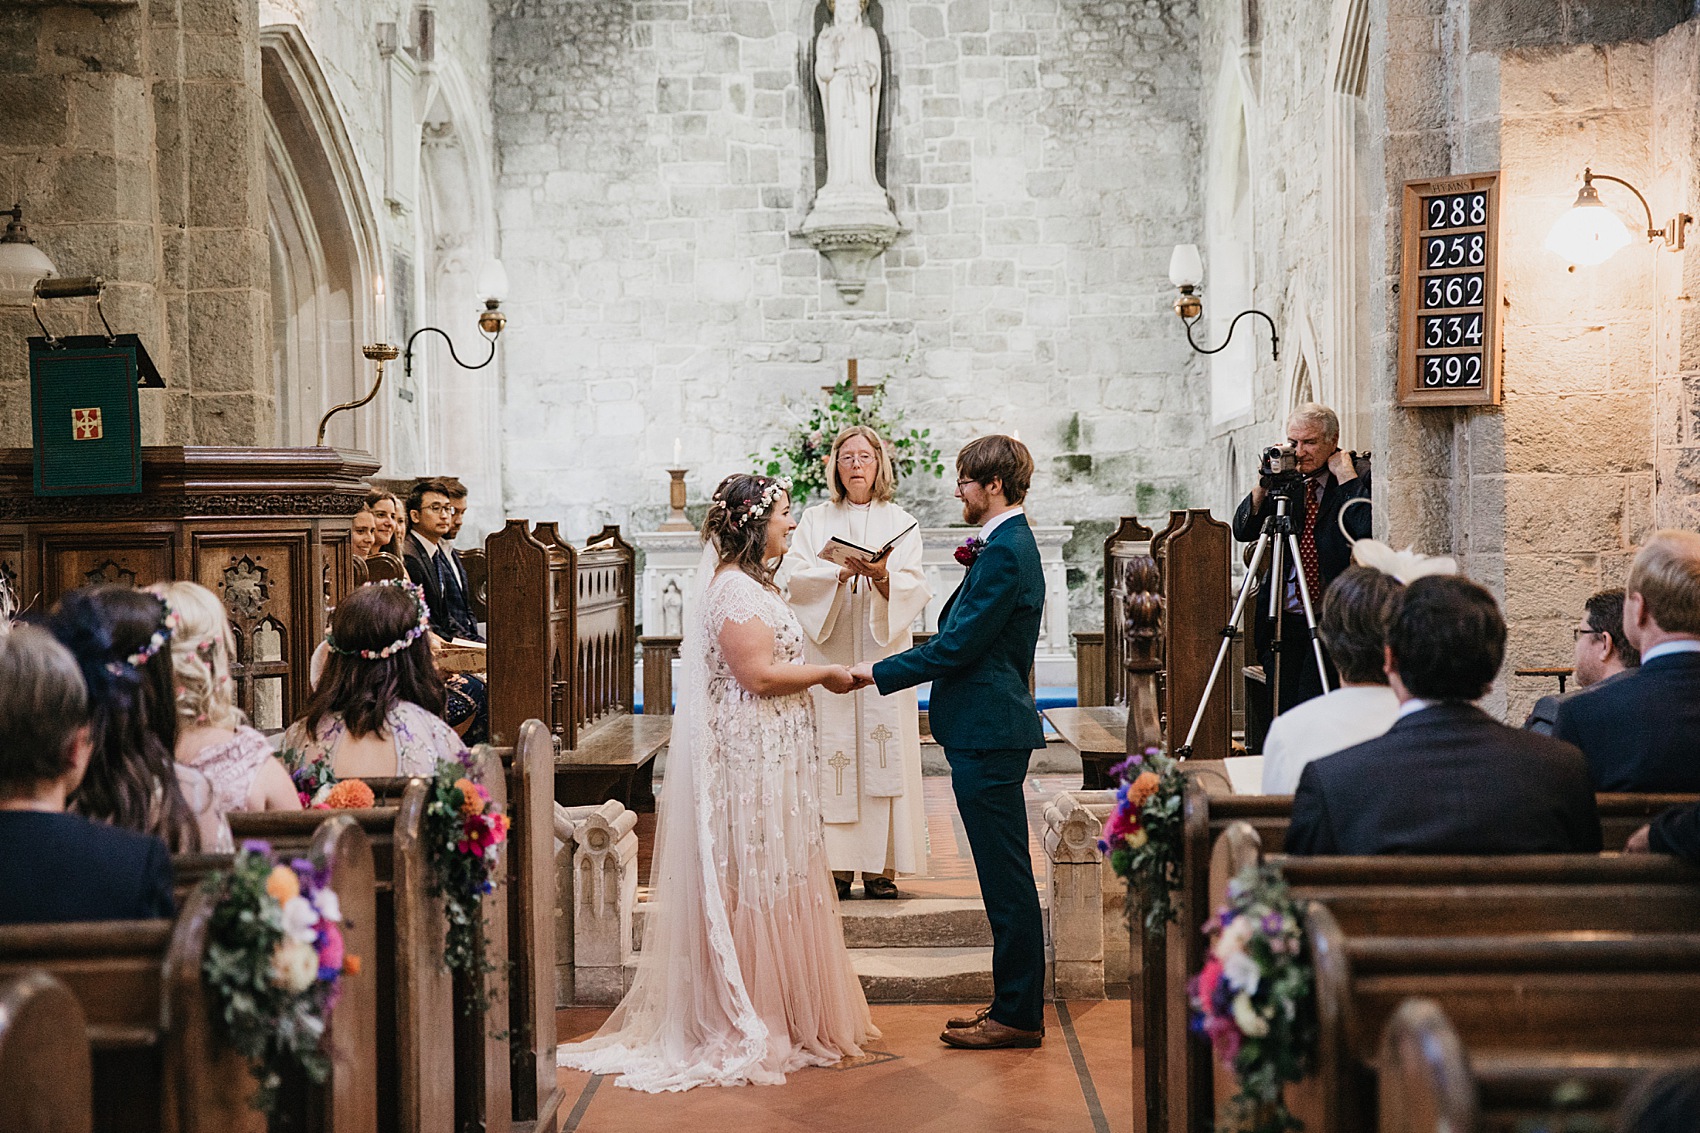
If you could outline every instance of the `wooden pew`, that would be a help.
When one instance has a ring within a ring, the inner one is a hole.
[[[1326,906],[1312,901],[1306,908],[1306,932],[1317,975],[1318,1061],[1314,1076],[1289,1091],[1291,1109],[1311,1133],[1349,1133],[1376,1128],[1379,1040],[1400,1003],[1413,996],[1431,999],[1451,1020],[1461,1042],[1490,1053],[1541,1052],[1566,1055],[1583,1065],[1610,1061],[1615,1051],[1659,1052],[1686,1057],[1696,1052],[1695,1017],[1700,1008],[1700,934],[1568,931],[1473,937],[1356,935],[1345,932]]]
[[[67,986],[82,1007],[91,1053],[93,1126],[118,1133],[170,1131],[181,1133],[265,1133],[264,1117],[248,1103],[257,1086],[243,1058],[219,1040],[201,974],[213,906],[210,896],[193,892],[176,919],[6,926],[0,929],[0,976],[19,976],[35,969],[45,970]]]
[[[1215,908],[1210,899],[1212,850],[1228,826],[1244,821],[1256,832],[1262,852],[1274,854],[1281,851],[1291,816],[1292,796],[1250,796],[1229,794],[1226,777],[1205,762],[1191,761],[1182,766],[1189,778],[1185,797],[1181,888],[1176,899],[1177,920],[1158,941],[1144,940],[1144,1012],[1140,1035],[1145,1047],[1145,1095],[1148,1127],[1176,1133],[1194,1133],[1212,1128],[1212,1074],[1208,1041],[1188,1028],[1187,980],[1202,967],[1205,944],[1202,927]],[[1696,801],[1695,796],[1658,794],[1609,794],[1596,796],[1607,850],[1620,849],[1634,830],[1667,808]]]
[[[1383,1034],[1377,1066],[1379,1125],[1381,1133],[1513,1133],[1551,1115],[1556,1090],[1581,1086],[1586,1095],[1564,1111],[1567,1117],[1593,1120],[1601,1128],[1609,1128],[1613,1111],[1646,1075],[1691,1064],[1700,1057],[1700,1048],[1661,1052],[1633,1049],[1631,1035],[1618,1045],[1610,1035],[1600,1035],[1606,1046],[1595,1052],[1540,1049],[1467,1049],[1446,1014],[1433,999],[1409,998],[1394,1011]]]
[[[454,1084],[456,1129],[475,1129],[485,1133],[509,1133],[512,1121],[512,1068],[509,1053],[508,1005],[502,997],[509,957],[509,886],[498,884],[483,900],[486,959],[496,970],[488,976],[475,977],[482,981],[489,1008],[484,1014],[472,1009],[480,990],[472,977],[457,973],[454,978]],[[486,745],[474,751],[478,781],[487,789],[490,804],[509,813],[507,779],[500,755]],[[494,879],[500,882],[507,867],[508,850],[505,846]]]
[[[525,719],[544,720],[560,749],[555,762],[555,799],[566,806],[594,804],[614,797],[633,810],[653,810],[653,759],[671,738],[671,719],[665,715],[632,715],[635,699],[635,552],[611,525],[580,550],[565,542],[551,522],[527,531],[527,522],[515,519],[487,539],[489,630],[488,670],[492,740],[499,744],[513,743]]]
[[[305,850],[304,856],[327,863],[344,919],[342,929],[346,954],[359,957],[366,966],[360,974],[343,977],[340,997],[326,1025],[331,1073],[323,1085],[286,1093],[279,1106],[294,1119],[290,1127],[364,1133],[377,1127],[378,1101],[377,1045],[379,992],[376,971],[379,932],[376,876],[372,844],[357,820],[345,812],[308,811],[317,823],[306,845],[273,846],[288,853]],[[209,873],[231,868],[231,854],[185,854],[172,857],[178,904],[181,908]]]
[[[359,825],[369,841],[375,869],[376,938],[370,957],[362,955],[364,975],[376,995],[376,1085],[377,1127],[382,1133],[453,1133],[455,1109],[454,1009],[451,982],[441,959],[446,926],[441,900],[428,896],[429,868],[420,836],[428,786],[419,780],[408,782],[393,805],[339,812]],[[325,816],[323,811],[233,813],[228,816],[236,839],[262,838],[281,851],[309,848]]]
[[[75,995],[54,976],[40,969],[24,971],[0,983],[0,1128],[12,1133],[91,1133],[93,1116],[91,1056],[84,1012]]]
[[[556,1069],[556,993],[554,973],[557,931],[554,807],[553,741],[543,722],[533,719],[522,724],[515,749],[499,753],[506,767],[509,813],[512,820],[507,855],[508,1026],[513,1042],[511,1089],[515,1129],[535,1133],[556,1133],[563,1096]]]

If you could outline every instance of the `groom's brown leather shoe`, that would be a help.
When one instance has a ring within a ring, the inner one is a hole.
[[[979,1008],[973,1015],[950,1018],[946,1024],[947,1029],[956,1030],[967,1029],[977,1026],[980,1022],[988,1017],[991,1006]]]
[[[970,1028],[948,1028],[940,1034],[941,1041],[950,1046],[965,1049],[1037,1048],[1043,1043],[1043,1030],[1027,1031],[1009,1027],[987,1017]]]

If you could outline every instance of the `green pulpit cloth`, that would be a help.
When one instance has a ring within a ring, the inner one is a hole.
[[[138,387],[164,385],[136,335],[94,336],[29,339],[34,445],[34,487],[37,496],[58,496],[141,493],[142,487]]]

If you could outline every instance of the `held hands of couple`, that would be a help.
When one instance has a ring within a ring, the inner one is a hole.
[[[836,694],[847,694],[869,686],[873,683],[870,665],[862,664],[851,668],[840,665],[829,666],[827,674],[820,682],[827,690]]]

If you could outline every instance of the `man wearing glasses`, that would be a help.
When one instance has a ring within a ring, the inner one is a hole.
[[[458,519],[463,510],[451,502],[452,488],[441,479],[423,479],[414,485],[408,499],[410,530],[404,546],[404,560],[410,579],[424,590],[434,632],[446,640],[455,638],[483,642],[469,604],[467,576],[458,556],[448,542],[450,532],[459,526]]]
[[[1563,695],[1550,694],[1537,701],[1524,725],[1524,729],[1547,735],[1553,734],[1560,704],[1584,689],[1603,685],[1638,667],[1640,663],[1640,652],[1625,636],[1623,622],[1625,592],[1620,587],[1597,592],[1586,600],[1581,624],[1572,628],[1574,643],[1573,689]]]

